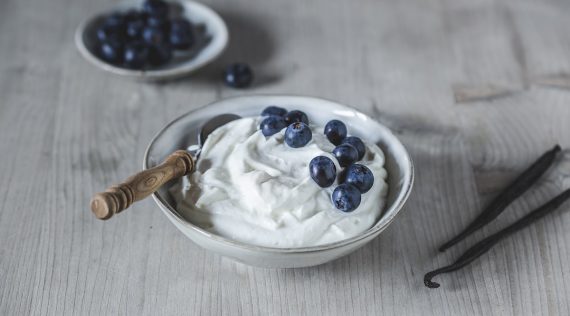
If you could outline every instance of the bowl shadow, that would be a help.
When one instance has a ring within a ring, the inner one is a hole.
[[[240,62],[247,63],[252,67],[255,76],[253,86],[258,87],[279,82],[281,78],[280,74],[272,73],[265,68],[276,50],[276,44],[273,39],[275,37],[270,34],[269,29],[262,21],[244,13],[228,12],[214,7],[227,24],[229,31],[229,42],[227,48],[217,60],[201,69],[192,75],[175,80],[181,83],[185,83],[190,82],[198,84],[220,84],[222,81],[222,76],[224,68],[231,63]]]

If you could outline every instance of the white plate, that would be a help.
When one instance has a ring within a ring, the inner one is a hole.
[[[300,248],[275,248],[250,245],[213,234],[189,222],[176,209],[176,204],[167,189],[174,183],[167,184],[154,194],[153,198],[172,223],[189,238],[202,247],[241,262],[256,266],[278,268],[304,267],[321,264],[352,252],[378,236],[396,217],[407,199],[412,189],[414,174],[412,161],[405,148],[389,129],[366,115],[352,108],[330,101],[313,97],[260,95],[231,98],[216,102],[181,116],[164,127],[150,142],[144,157],[143,168],[148,169],[160,163],[172,152],[179,149],[185,149],[190,145],[195,144],[201,126],[212,117],[225,113],[233,113],[243,117],[259,115],[264,108],[270,105],[275,105],[291,110],[296,109],[304,111],[312,122],[323,125],[329,120],[335,118],[345,122],[351,134],[377,144],[385,153],[389,190],[386,205],[381,217],[375,225],[361,234],[352,238],[326,245]]]
[[[185,76],[211,62],[223,52],[228,42],[228,32],[226,24],[217,13],[205,5],[189,0],[180,0],[172,3],[178,3],[183,9],[182,15],[195,25],[203,25],[205,29],[204,35],[198,38],[196,47],[185,53],[176,52],[172,61],[165,65],[151,70],[135,70],[118,67],[100,59],[95,53],[95,46],[97,42],[96,33],[97,28],[108,14],[118,11],[124,12],[130,9],[142,9],[142,2],[123,3],[111,10],[96,15],[81,23],[78,27],[75,34],[75,43],[82,56],[97,67],[115,74],[136,79],[151,80],[165,80]]]

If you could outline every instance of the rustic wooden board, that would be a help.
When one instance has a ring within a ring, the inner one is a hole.
[[[506,241],[464,270],[437,278],[443,288],[431,291],[422,285],[423,273],[450,262],[475,241],[507,225],[570,185],[570,154],[568,150],[548,175],[489,226],[444,254],[438,254],[435,247],[462,229],[499,190],[536,157],[557,142],[570,148],[570,2],[559,0],[476,1],[462,0],[351,1],[207,0],[229,23],[232,40],[227,53],[217,62],[189,79],[163,84],[134,83],[98,71],[81,59],[72,42],[74,28],[88,15],[111,6],[114,1],[62,0],[1,0],[0,11],[0,315],[78,315],[83,314],[164,315],[320,315],[376,315],[381,314],[470,315],[474,314],[561,315],[570,310],[570,204]],[[375,241],[349,256],[315,268],[288,270],[266,270],[241,265],[202,250],[180,234],[148,199],[108,222],[97,221],[89,212],[89,196],[139,170],[145,145],[159,128],[177,115],[220,98],[251,93],[290,93],[320,96],[352,105],[372,115],[397,131],[413,156],[417,170],[416,187],[401,217]],[[218,78],[223,64],[237,60],[249,61],[259,77],[254,89],[239,91],[223,87]]]

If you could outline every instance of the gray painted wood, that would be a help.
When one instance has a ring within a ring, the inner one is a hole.
[[[570,148],[570,2],[560,0],[476,1],[463,0],[349,1],[208,0],[228,21],[232,36],[230,50],[217,62],[191,78],[165,84],[149,84],[126,81],[98,71],[81,59],[72,43],[73,30],[85,16],[111,6],[113,1],[2,0],[0,6],[0,315],[78,315],[83,314],[160,315],[308,315],[447,314],[560,315],[570,310],[570,205],[565,204],[561,210],[500,244],[481,259],[461,271],[436,278],[443,287],[433,291],[422,286],[423,273],[452,261],[469,245],[504,226],[570,186],[570,152],[566,152],[552,171],[494,222],[445,254],[437,254],[436,247],[464,227],[507,182],[555,142]],[[312,269],[266,270],[240,265],[198,248],[174,228],[149,199],[135,205],[132,210],[107,222],[96,221],[88,209],[90,195],[138,170],[146,144],[162,125],[184,112],[223,97],[250,93],[289,93],[315,95],[344,102],[369,113],[397,131],[413,155],[417,168],[417,184],[403,214],[387,231],[364,248],[342,259]],[[240,91],[225,88],[218,79],[220,67],[234,59],[251,62],[259,79],[254,89]]]

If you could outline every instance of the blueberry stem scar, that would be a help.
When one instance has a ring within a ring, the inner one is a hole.
[[[527,169],[487,206],[479,216],[460,233],[440,247],[439,251],[443,252],[457,243],[461,241],[474,232],[490,222],[502,213],[510,203],[520,196],[532,186],[538,179],[552,164],[556,156],[561,150],[561,146],[557,145],[553,148],[546,152]]]
[[[570,198],[570,189],[567,189],[551,200],[538,208],[504,229],[482,240],[469,249],[452,264],[429,272],[424,277],[424,283],[427,288],[438,288],[440,284],[432,281],[433,277],[440,274],[458,270],[469,264],[492,248],[496,244],[503,239],[522,229],[543,217],[556,209],[567,200]]]

